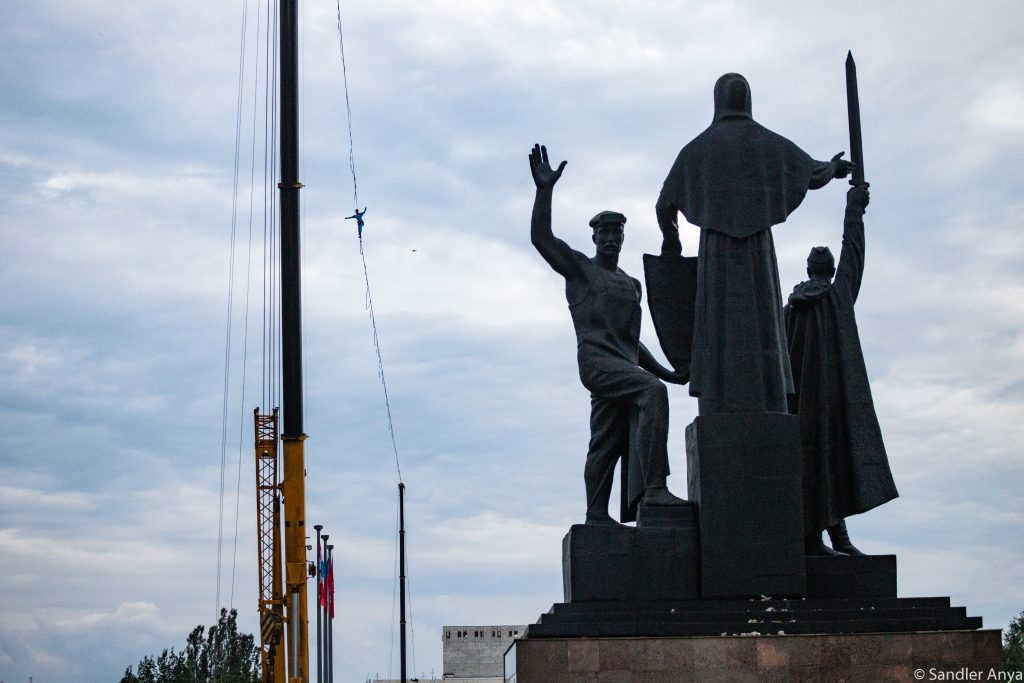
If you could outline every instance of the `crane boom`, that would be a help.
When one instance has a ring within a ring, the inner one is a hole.
[[[281,477],[279,485],[277,468],[278,408],[270,415],[262,415],[256,409],[257,509],[260,573],[261,663],[264,683],[309,683],[309,654],[307,600],[307,579],[310,574],[306,553],[306,529],[302,365],[301,310],[300,213],[298,167],[298,0],[281,0],[279,5],[280,179],[279,183],[281,284],[281,378],[283,415]]]
[[[257,533],[259,580],[259,593],[261,676],[262,683],[285,683],[285,663],[283,631],[284,615],[280,545],[280,488],[278,478],[278,409],[271,414],[260,414],[258,407],[254,412],[255,426]]]
[[[279,5],[280,103],[280,164],[281,325],[283,420],[283,479],[285,576],[289,595],[287,605],[289,668],[289,680],[309,683],[309,671],[305,505],[305,484],[303,412],[301,311],[300,212],[299,191],[302,186],[298,178],[298,0],[281,0]]]
[[[306,603],[306,481],[302,397],[302,276],[299,222],[299,120],[298,0],[281,0],[281,73],[281,279],[281,344],[282,392],[285,417],[282,493],[285,500],[285,580],[288,585],[288,610],[289,680],[309,681],[309,619]]]

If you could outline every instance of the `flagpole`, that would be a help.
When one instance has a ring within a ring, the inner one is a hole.
[[[333,603],[334,599],[333,582],[333,554],[334,544],[326,545],[327,553],[328,580],[329,585],[325,587],[327,595],[327,606],[325,617],[327,627],[326,644],[327,661],[326,663],[327,679],[324,683],[333,683],[333,615],[334,607]]]
[[[404,505],[404,483],[400,482],[398,486],[399,491],[400,515],[399,537],[400,553],[400,643],[401,683],[407,683],[406,635],[406,599],[405,550]]]
[[[323,525],[318,524],[313,526],[317,533],[317,594],[316,598],[317,612],[317,669],[318,673],[317,678],[318,683],[323,683],[322,666],[323,659],[322,652],[322,634],[321,630],[322,620],[321,600],[322,594],[322,577],[321,539],[322,541],[321,533]]]
[[[323,627],[323,640],[318,662],[320,668],[323,672],[322,683],[328,683],[328,673],[329,669],[328,660],[328,643],[327,639],[329,598],[328,587],[327,583],[329,574],[329,561],[328,548],[333,547],[328,545],[329,534],[323,534],[322,538],[324,546],[322,593],[321,600],[318,605],[322,611],[321,616]]]

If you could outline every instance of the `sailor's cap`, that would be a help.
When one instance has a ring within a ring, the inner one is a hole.
[[[589,223],[591,228],[596,228],[601,225],[613,225],[624,226],[627,219],[622,213],[614,211],[607,210],[599,213],[592,218]]]

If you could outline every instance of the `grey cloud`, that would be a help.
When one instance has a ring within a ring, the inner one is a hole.
[[[532,190],[524,155],[535,141],[570,161],[555,197],[556,232],[579,249],[589,246],[586,222],[598,209],[617,207],[631,216],[623,268],[640,276],[640,253],[659,249],[652,203],[678,149],[711,121],[711,86],[722,71],[739,70],[752,81],[755,117],[821,158],[847,147],[842,61],[850,47],[858,60],[872,202],[867,218],[869,264],[857,312],[876,401],[902,499],[850,521],[853,534],[874,552],[898,552],[903,595],[947,594],[1000,628],[1022,608],[1019,505],[1021,396],[1020,88],[1007,76],[1020,61],[1018,3],[1001,0],[969,13],[952,1],[921,8],[877,2],[842,7],[788,2],[767,12],[755,3],[524,3],[384,3],[343,6],[360,199],[369,209],[365,241],[410,512],[410,553],[419,669],[439,664],[441,623],[530,622],[560,596],[558,530],[580,519],[588,406],[574,366],[573,334],[558,280],[533,252],[526,237]],[[189,628],[213,618],[228,241],[240,8],[212,3],[138,5],[37,3],[0,12],[8,67],[0,77],[0,218],[5,244],[0,361],[6,386],[0,401],[8,430],[0,445],[0,565],[6,603],[0,631],[0,678],[112,680],[144,654],[182,643]],[[352,220],[346,127],[333,4],[306,6],[303,104],[307,411],[310,516],[330,527],[339,544],[339,660],[353,683],[389,662],[396,477],[371,339]],[[260,397],[263,146],[248,147],[252,110],[244,113],[236,268],[222,595],[229,595],[238,457],[242,458],[235,599],[245,629],[256,631],[249,415]],[[803,278],[803,259],[812,244],[839,245],[843,187],[816,191],[775,235],[784,290]],[[250,165],[258,178],[245,406],[240,387]],[[672,486],[684,490],[681,431],[695,409],[685,391],[673,388]],[[262,76],[250,51],[244,100],[249,107]],[[89,620],[110,630],[102,648]],[[643,339],[658,346],[647,320]]]

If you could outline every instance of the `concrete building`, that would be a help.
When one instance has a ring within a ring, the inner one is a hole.
[[[503,660],[505,651],[510,647],[514,639],[520,636],[527,627],[523,625],[452,625],[442,627],[443,659],[442,678],[419,677],[420,683],[503,683]],[[394,679],[369,679],[367,683],[400,683]],[[408,674],[409,681],[413,681],[413,674]]]
[[[503,655],[514,639],[526,630],[525,625],[445,625],[442,632],[443,644],[443,678],[450,681],[461,683],[467,679],[481,679],[478,683],[500,683],[503,679]]]

